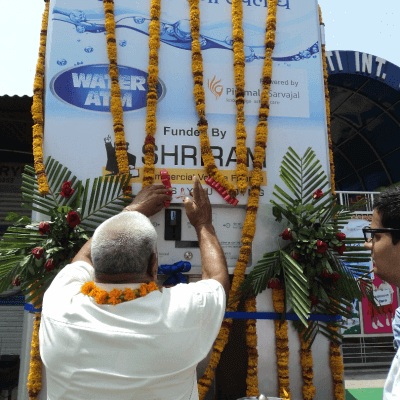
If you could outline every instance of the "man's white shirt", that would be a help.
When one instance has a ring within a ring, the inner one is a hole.
[[[400,349],[398,349],[396,354],[392,362],[391,369],[390,367],[389,373],[384,386],[383,396],[383,400],[400,400]]]
[[[44,295],[39,336],[41,358],[46,368],[48,400],[107,400],[111,399],[126,400],[198,400],[196,367],[208,354],[219,332],[226,308],[226,296],[222,285],[214,279],[203,280],[195,283],[181,284],[150,293],[144,297],[115,305],[98,305],[94,299],[79,292],[83,284],[94,279],[94,268],[81,260],[65,267],[56,277]],[[139,288],[140,284],[117,285],[113,284],[96,284],[106,291],[122,287]]]

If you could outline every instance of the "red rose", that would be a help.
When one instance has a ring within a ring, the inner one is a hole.
[[[340,278],[340,274],[338,272],[334,272],[331,276],[333,283],[336,283]]]
[[[293,238],[290,228],[286,228],[279,236],[283,238],[285,240],[293,240]]]
[[[50,224],[47,222],[41,222],[39,226],[39,233],[42,235],[49,233],[50,233]]]
[[[298,254],[296,254],[293,250],[290,254],[290,255],[293,259],[297,261],[299,257]]]
[[[15,286],[20,286],[21,282],[20,281],[21,275],[18,275],[14,277],[12,281],[12,285]]]
[[[275,278],[273,278],[268,281],[267,289],[268,288],[277,289],[281,289],[281,287],[279,279]]]
[[[31,252],[31,253],[37,260],[41,260],[40,259],[42,256],[44,252],[44,249],[40,247],[36,247],[38,248],[34,248]]]
[[[346,247],[345,243],[341,243],[343,244],[339,247],[334,247],[334,248],[340,255],[344,255],[343,254],[346,249]]]
[[[55,267],[55,262],[51,259],[50,259],[45,263],[44,268],[45,268],[47,272],[51,272]]]
[[[313,306],[317,305],[319,301],[318,302],[318,298],[312,295],[310,295],[311,305]]]
[[[71,188],[71,181],[65,181],[62,186],[62,188],[60,194],[62,196],[65,198],[70,198],[73,194],[75,190]]]
[[[318,199],[324,195],[325,194],[321,191],[323,190],[317,189],[314,193],[312,197],[315,199]]]
[[[346,239],[346,235],[344,233],[340,232],[339,231],[336,235],[337,239],[340,241],[344,241]]]
[[[79,217],[78,213],[74,211],[70,211],[67,216],[67,221],[71,228],[74,228],[81,223],[80,217]]]
[[[321,274],[323,277],[328,279],[332,276],[331,275],[327,269],[324,269],[322,273]]]
[[[321,254],[326,252],[328,248],[328,244],[320,240],[317,240],[317,248],[316,252]]]

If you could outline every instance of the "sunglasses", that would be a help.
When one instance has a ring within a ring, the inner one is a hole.
[[[362,229],[364,236],[366,242],[370,242],[373,240],[375,233],[379,233],[396,232],[394,231],[400,232],[400,229],[391,228],[373,229],[369,227],[365,227]]]

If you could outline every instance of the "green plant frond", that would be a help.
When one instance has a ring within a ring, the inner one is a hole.
[[[311,147],[308,147],[305,153],[304,154],[302,159],[304,160],[305,159],[313,154],[315,154]]]
[[[62,165],[57,161],[55,161],[54,166],[54,168],[51,174],[52,175],[47,175],[49,176],[48,183],[51,188],[53,188],[55,183],[57,180],[60,174],[62,169]]]
[[[283,157],[283,159],[287,166],[289,169],[289,167],[298,174],[301,174],[301,165],[293,161],[293,159],[290,159],[287,154]],[[300,177],[299,178],[300,180]]]
[[[312,177],[312,178],[306,185],[304,181],[305,186],[303,189],[303,191],[307,193],[310,187],[314,187],[316,185],[315,182],[320,179],[322,180],[318,181],[319,182],[323,182],[325,179],[326,183],[322,186],[326,186],[329,185],[329,182],[324,171],[321,171],[321,172],[313,174]],[[318,187],[320,185],[317,185],[317,189]],[[306,196],[305,194],[304,198]]]
[[[318,173],[322,168],[321,163],[320,165],[319,160],[316,160],[312,165],[307,168],[307,170],[303,171],[303,184],[307,182],[307,181]],[[303,170],[304,169],[307,167],[303,166]]]
[[[61,190],[63,182],[67,181],[71,173],[68,169],[67,167],[64,167],[58,177],[58,178],[52,186],[52,189],[53,193],[58,195]],[[62,169],[63,166],[60,164]]]
[[[287,154],[289,157],[289,154],[296,159],[301,163],[302,160],[298,155],[293,149],[294,148],[290,147],[289,146]]]
[[[293,168],[289,163],[285,161],[285,157],[283,161],[282,160],[281,170],[284,170],[288,172],[293,178],[296,182],[299,182],[301,179],[300,174],[301,176],[301,171],[297,171],[299,170]]]
[[[315,160],[316,157],[314,153],[313,155],[308,158],[308,160],[303,160],[303,178],[306,178],[309,174],[313,173],[317,168],[318,170],[319,159]]]
[[[295,202],[295,200],[289,196],[286,192],[282,190],[279,186],[275,185],[274,188],[274,190],[278,191],[280,195],[287,199],[287,200],[291,202],[292,206],[294,206]]]
[[[307,193],[303,194],[303,202],[306,204],[313,200],[312,194],[318,189],[323,189],[327,186],[330,185],[325,174],[322,178],[315,182],[313,184],[306,192]],[[320,184],[325,183],[322,185]]]
[[[290,178],[286,172],[282,171],[280,176],[282,180],[286,185],[299,201],[301,200],[301,191],[296,188],[296,183]]]
[[[285,209],[280,205],[275,202],[276,201],[271,200],[270,201],[273,205],[279,209],[279,210],[288,220],[289,221],[294,225],[297,223],[296,219]],[[276,197],[278,197],[277,195]]]

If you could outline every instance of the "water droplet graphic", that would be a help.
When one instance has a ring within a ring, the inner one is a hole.
[[[169,25],[166,29],[166,33],[171,36],[175,36],[175,31],[173,26]]]
[[[81,22],[86,21],[86,17],[85,13],[81,10],[73,10],[71,14],[69,16],[72,22],[76,23],[80,23]]]
[[[308,59],[309,58],[311,57],[311,54],[307,49],[304,53],[304,57]]]
[[[200,37],[199,39],[201,47],[205,47],[207,45],[207,41],[204,37]]]
[[[121,40],[120,39],[119,44],[121,47],[125,47],[127,45],[127,41],[125,40]]]
[[[63,66],[67,64],[67,61],[65,59],[61,59],[57,61],[57,64],[61,66]]]
[[[225,39],[225,43],[226,43],[231,46],[233,45],[233,38],[231,36],[227,36]]]
[[[254,50],[250,47],[246,46],[244,46],[244,50],[245,60],[247,62],[252,62],[255,58],[255,54]]]
[[[91,46],[89,46],[84,49],[86,53],[92,53],[93,51],[93,47]]]
[[[77,27],[76,25],[76,31],[79,33],[84,33],[85,31],[85,27],[83,26],[78,25]]]
[[[297,62],[298,61],[301,59],[299,55],[295,55],[294,58]]]
[[[138,24],[143,24],[145,22],[145,18],[137,17],[133,17],[134,22]]]
[[[190,21],[186,19],[178,21],[174,25],[174,30],[176,37],[177,37],[182,40],[187,41],[191,40],[191,32]]]
[[[166,33],[167,29],[165,23],[161,22],[160,23],[160,36],[162,36]]]
[[[313,54],[313,58],[316,58],[318,56],[314,55]]]

